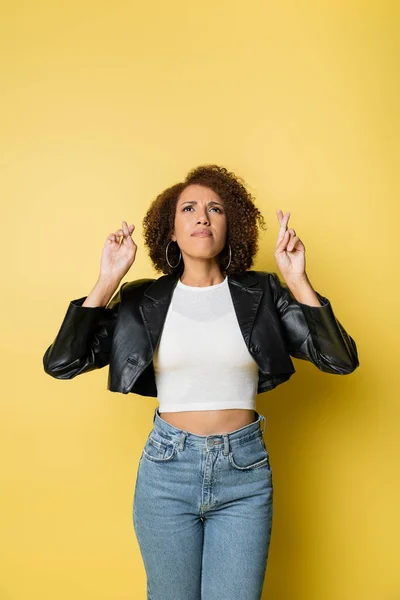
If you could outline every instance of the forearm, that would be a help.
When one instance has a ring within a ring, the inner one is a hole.
[[[99,280],[89,295],[71,300],[58,332],[53,342],[47,349],[43,358],[44,371],[57,379],[70,379],[79,374],[103,367],[109,362],[113,334],[119,310],[123,285],[110,303],[109,301],[119,284],[104,280]]]
[[[322,306],[322,305],[306,274],[294,280],[289,280],[285,282],[298,302],[304,304],[311,306],[318,307]]]
[[[94,287],[87,297],[82,305],[84,307],[105,307],[108,303],[115,293],[121,281],[114,281],[103,279],[99,277]]]

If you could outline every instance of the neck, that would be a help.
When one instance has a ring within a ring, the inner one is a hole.
[[[184,272],[180,277],[180,281],[184,284],[190,286],[202,287],[206,287],[214,285],[221,283],[225,280],[226,275],[221,273],[217,274],[213,276],[206,277],[202,277],[190,275]]]

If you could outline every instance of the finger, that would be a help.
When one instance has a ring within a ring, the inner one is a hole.
[[[131,237],[131,233],[127,224],[124,220],[122,223],[124,231],[124,235],[123,242],[129,244],[129,245],[133,244],[133,241]]]
[[[129,227],[126,221],[122,221],[122,226],[123,234],[126,235],[130,235],[130,225]]]
[[[283,216],[280,222],[280,228],[278,234],[278,243],[280,243],[281,242],[286,230],[287,223],[290,216],[290,212],[289,212],[284,216]]]
[[[126,222],[127,221],[123,221],[123,231],[125,236],[130,237],[133,230],[130,225],[129,228]]]
[[[129,229],[134,228],[134,225],[130,225],[129,228],[128,227],[126,221],[122,221],[122,228],[118,229],[115,233],[119,236],[128,234],[127,233],[127,229]],[[125,227],[124,229],[124,225],[125,223]]]
[[[288,244],[286,249],[289,251],[292,251],[296,244],[299,238],[296,235],[295,229],[291,228],[287,230],[290,236],[290,239],[288,240]]]
[[[292,251],[296,245],[299,238],[296,236],[294,236],[289,242],[287,248],[288,251]]]
[[[287,212],[282,218],[280,222],[281,228],[280,226],[280,230],[282,231],[282,234],[287,228],[287,224],[290,217],[290,212]]]
[[[286,215],[291,214],[287,212],[285,216],[282,211],[281,209],[277,209],[276,211],[278,220],[281,225],[283,225],[283,219],[285,219]]]
[[[289,241],[290,235],[288,231],[285,231],[285,232],[280,240],[279,239],[276,245],[276,249],[278,249],[281,251],[284,249],[288,241]]]
[[[276,248],[278,248],[282,243],[284,239],[286,231],[283,235],[278,235],[278,237],[276,243]]]

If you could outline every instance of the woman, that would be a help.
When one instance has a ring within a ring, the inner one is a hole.
[[[256,411],[256,395],[287,381],[294,371],[289,355],[310,361],[325,373],[350,374],[359,364],[355,343],[335,317],[328,299],[313,290],[305,271],[305,248],[294,229],[288,229],[289,214],[278,210],[279,231],[274,256],[285,283],[281,283],[275,273],[249,271],[258,248],[257,220],[262,227],[265,222],[241,180],[224,168],[206,164],[190,171],[185,180],[165,190],[151,205],[143,221],[146,244],[155,268],[166,275],[158,279],[143,279],[126,283],[113,295],[135,260],[137,247],[131,236],[135,227],[122,220],[122,228],[109,235],[103,250],[99,279],[89,295],[72,301],[56,339],[43,356],[44,368],[52,376],[64,379],[110,364],[108,386],[110,390],[158,397],[159,405],[154,411],[153,424],[140,458],[133,503],[133,522],[147,574],[148,599],[157,600],[259,600],[262,592],[271,535],[273,507],[272,471],[263,436],[265,417]]]

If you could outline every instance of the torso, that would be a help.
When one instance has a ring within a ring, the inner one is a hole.
[[[189,411],[175,412],[159,412],[161,418],[177,428],[199,435],[212,435],[229,433],[256,421],[256,415],[254,410],[244,409],[225,409],[223,410]]]

